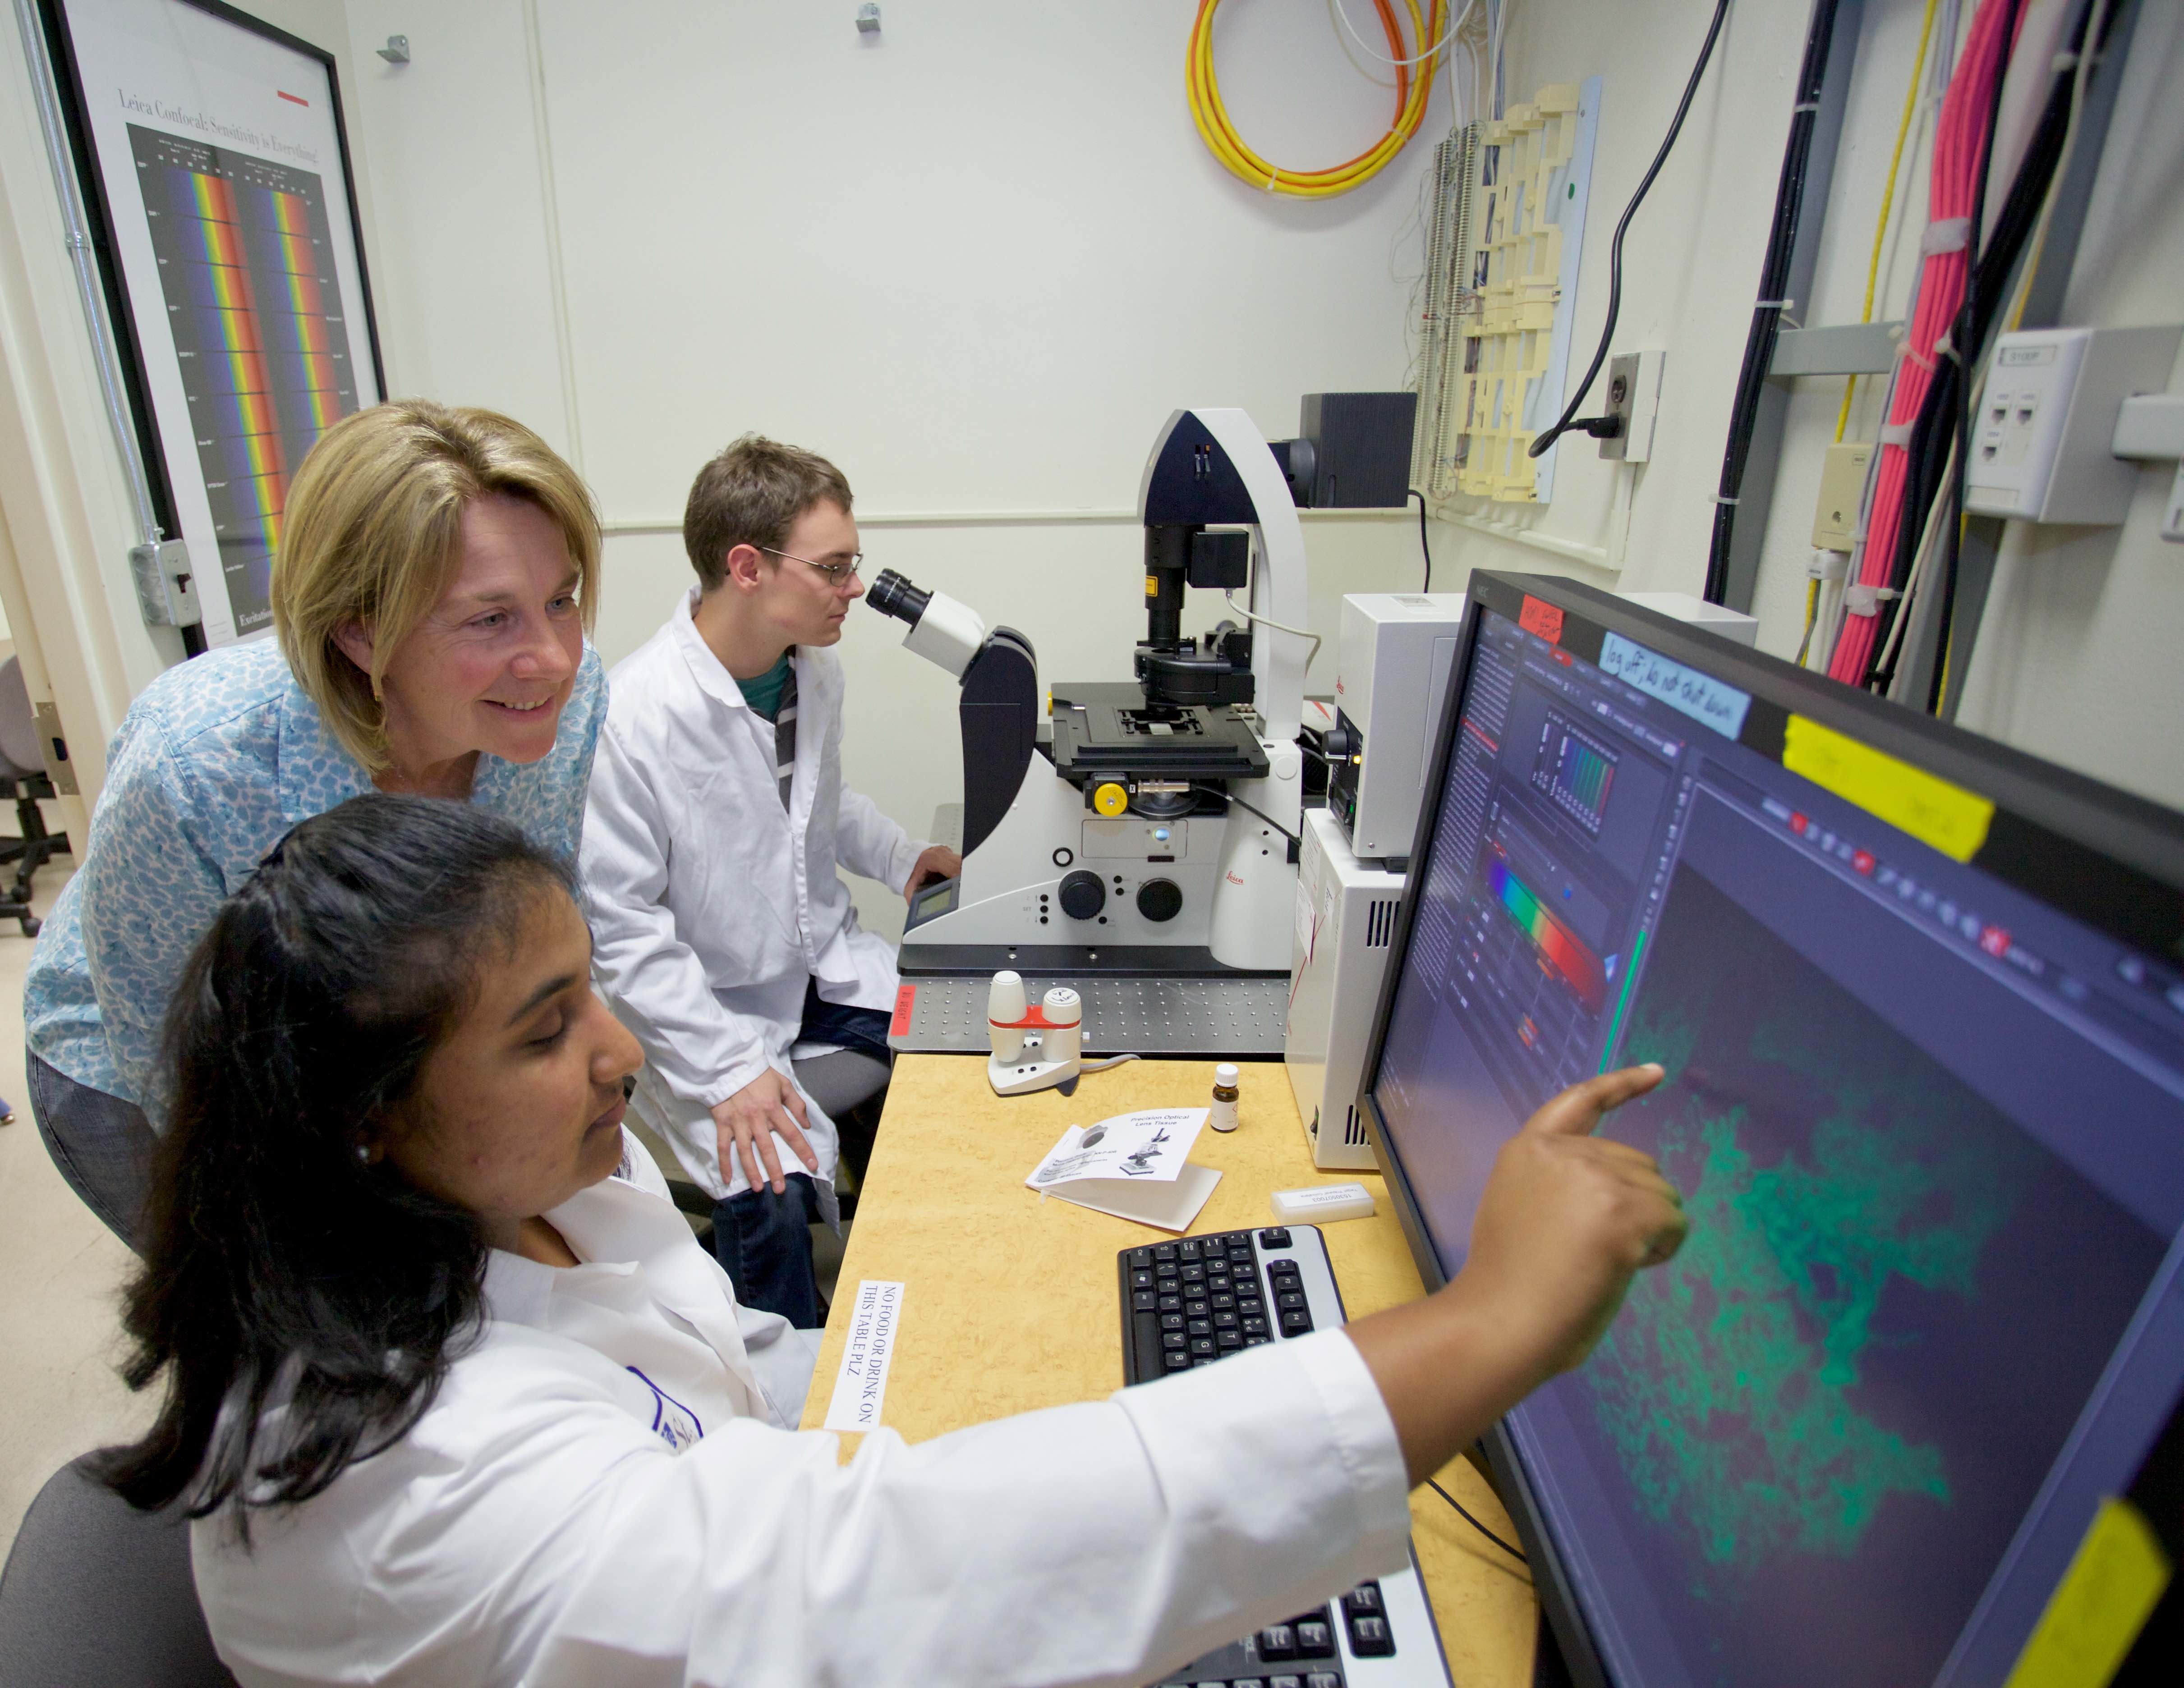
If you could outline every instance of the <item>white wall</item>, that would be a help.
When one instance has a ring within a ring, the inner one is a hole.
[[[829,454],[855,486],[868,554],[1030,635],[1049,678],[1124,677],[1142,625],[1137,481],[1156,430],[1178,404],[1242,404],[1271,438],[1293,433],[1303,392],[1401,386],[1419,173],[1448,115],[1438,93],[1420,143],[1363,191],[1325,203],[1273,198],[1229,177],[1205,151],[1187,112],[1182,63],[1190,6],[1009,4],[998,0],[889,0],[878,42],[859,38],[850,7],[647,0],[603,14],[577,0],[538,0],[533,38],[519,0],[494,0],[425,14],[391,0],[348,0],[385,259],[379,290],[393,389],[505,407],[572,453],[596,491],[610,532],[599,645],[612,660],[649,634],[692,579],[677,535],[683,497],[698,465],[739,432],[755,427]],[[1385,126],[1393,94],[1346,58],[1324,0],[1262,0],[1224,11],[1217,40],[1224,95],[1240,129],[1277,162],[1323,165],[1361,151]],[[853,672],[847,776],[916,832],[961,789],[950,682],[898,649],[899,627],[860,615],[844,640]],[[1332,635],[1340,593],[1418,584],[1421,574],[1414,519],[1312,518],[1314,626]],[[1110,511],[1101,521],[898,521],[906,514]],[[566,292],[566,364],[555,315],[540,105]],[[393,31],[410,36],[412,63],[387,68],[368,52]],[[900,924],[885,894],[863,889],[876,925]],[[1332,690],[1332,638],[1312,683]]]

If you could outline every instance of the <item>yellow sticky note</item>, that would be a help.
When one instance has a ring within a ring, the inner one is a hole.
[[[2103,1501],[2009,1677],[2005,1688],[2106,1688],[2170,1581],[2173,1571],[2153,1529],[2129,1501],[2111,1497]]]
[[[1990,800],[1793,712],[1786,727],[1783,766],[1960,862],[1969,862],[1984,843],[1996,805]]]

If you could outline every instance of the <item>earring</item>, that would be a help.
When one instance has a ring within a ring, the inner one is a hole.
[[[355,1156],[359,1165],[369,1166],[373,1159],[372,1149],[369,1144],[360,1143],[355,1146]]]

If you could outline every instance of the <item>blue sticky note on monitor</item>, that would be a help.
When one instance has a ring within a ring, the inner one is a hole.
[[[1604,671],[1734,741],[1740,734],[1751,700],[1749,694],[1613,632],[1604,633],[1600,665]]]

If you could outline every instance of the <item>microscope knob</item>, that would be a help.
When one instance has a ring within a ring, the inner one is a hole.
[[[1112,781],[1101,783],[1093,792],[1092,806],[1101,816],[1111,818],[1120,816],[1128,808],[1128,794],[1125,786]]]
[[[1090,919],[1100,913],[1104,905],[1106,894],[1102,881],[1097,874],[1084,870],[1077,870],[1065,876],[1060,883],[1058,898],[1062,911],[1072,918],[1081,920]]]
[[[1136,894],[1136,905],[1141,916],[1150,922],[1162,922],[1173,918],[1182,909],[1183,895],[1176,883],[1165,878],[1156,878],[1143,883]]]

